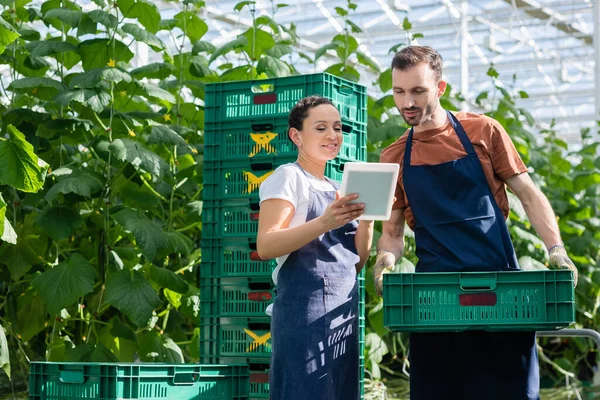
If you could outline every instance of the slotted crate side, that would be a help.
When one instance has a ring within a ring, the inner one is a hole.
[[[575,319],[575,308],[572,271],[567,270],[486,272],[452,273],[393,273],[384,275],[384,323],[390,330],[409,332],[444,331],[462,331],[470,329],[480,329],[492,331],[513,330],[537,330],[560,329],[573,323]]]
[[[233,238],[248,238],[256,242],[257,231],[258,233],[259,202],[258,198],[253,199],[248,198],[244,199],[232,199],[204,200],[202,211],[202,237],[206,239]]]
[[[319,95],[330,99],[338,109],[342,117],[356,122],[367,123],[367,91],[365,86],[325,73],[321,73],[261,80],[213,83],[205,86],[205,122],[240,120],[245,120],[259,116],[267,117],[286,117],[291,109],[301,98],[311,95]]]
[[[201,318],[200,323],[200,353],[201,357],[215,358],[228,357],[240,357],[240,360],[255,360],[255,363],[268,362],[272,354],[270,324],[270,317],[264,318]]]
[[[245,198],[256,199],[259,194],[259,188],[263,181],[269,177],[276,167],[287,162],[294,162],[295,158],[291,160],[281,160],[281,162],[263,162],[257,167],[256,163],[247,168],[242,167],[238,169],[223,162],[215,162],[205,161],[203,174],[204,178],[203,193],[202,192],[203,199],[210,200],[229,198]],[[334,180],[340,182],[342,181],[343,168],[344,162],[340,163],[336,160],[332,160],[327,163],[326,168],[325,175]]]
[[[254,370],[253,365],[250,365],[250,395],[251,399],[269,399],[269,369],[262,369]]]
[[[30,364],[29,399],[58,400],[89,399],[111,400],[119,398],[126,399],[151,399],[205,400],[249,399],[249,367],[245,365],[201,365],[150,363],[79,363],[33,362]]]
[[[270,278],[226,278],[208,279],[204,278],[200,280],[201,314],[202,317],[266,317],[265,311],[268,305],[272,303],[275,295],[274,290],[274,286]]]
[[[360,358],[359,369],[360,391],[361,399],[364,399],[364,387],[365,371],[364,367],[365,339],[365,300],[366,296],[365,287],[365,271],[366,267],[364,267],[358,275],[359,291],[359,308],[358,312],[359,324],[359,360]]]
[[[297,149],[288,136],[288,124],[287,117],[284,118],[258,118],[251,120],[229,121],[221,120],[205,124],[204,137],[204,159],[208,161],[236,161],[240,160],[255,161],[265,158],[277,157],[282,158],[297,158]],[[359,123],[342,119],[343,142],[337,159],[341,161],[357,161],[366,159],[366,124]]]
[[[209,239],[203,238],[201,242],[202,257],[201,262],[201,266],[199,270],[200,278],[251,277],[266,277],[270,278],[272,273],[276,266],[276,260],[261,260],[256,250],[256,241],[248,239]]]

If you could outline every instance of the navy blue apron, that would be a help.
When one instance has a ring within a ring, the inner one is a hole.
[[[510,271],[518,271],[519,267],[504,217],[490,189],[483,169],[473,146],[459,121],[448,111],[448,117],[467,154],[465,157],[437,165],[410,165],[413,134],[413,128],[409,133],[404,156],[403,171],[404,189],[415,219],[415,237],[418,260],[415,272]],[[409,351],[411,400],[476,400],[539,400],[539,375],[535,332],[517,332],[499,333],[479,331],[456,333],[411,333]]]
[[[289,255],[280,270],[277,279],[277,294],[274,301],[271,325],[272,342],[272,355],[270,371],[270,400],[358,400],[359,396],[358,292],[357,277],[355,266],[359,261],[355,243],[357,224],[354,220],[344,226],[326,233]],[[331,180],[332,191],[318,191],[311,188],[306,222],[313,220],[323,214],[327,206],[335,200],[335,190],[340,187]]]

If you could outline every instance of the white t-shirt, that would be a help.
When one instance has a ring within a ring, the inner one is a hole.
[[[288,201],[294,206],[295,210],[289,225],[290,228],[303,224],[306,220],[310,193],[309,188],[319,191],[332,191],[336,189],[332,183],[326,180],[321,180],[317,178],[305,171],[301,170],[299,166],[293,163],[289,163],[280,166],[260,185],[259,189],[260,203],[262,204],[265,200],[272,199],[282,199]],[[287,254],[277,258],[277,266],[272,275],[273,282],[277,285],[277,277],[281,267],[290,254]]]

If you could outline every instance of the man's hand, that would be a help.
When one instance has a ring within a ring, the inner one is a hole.
[[[380,250],[377,255],[376,263],[373,268],[373,277],[375,289],[378,296],[382,296],[383,286],[383,274],[393,271],[395,263],[395,257],[390,251]]]
[[[576,267],[570,258],[569,258],[565,249],[563,246],[558,245],[551,248],[549,252],[549,262],[548,269],[570,269],[573,271],[574,281],[574,286],[576,286],[578,281],[578,271]]]

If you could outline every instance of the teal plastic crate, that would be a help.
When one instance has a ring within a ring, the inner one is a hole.
[[[272,303],[275,297],[274,286],[270,278],[224,278],[208,279],[204,278],[200,280],[201,317],[240,317],[244,318],[253,317],[266,317],[265,311],[268,305]]]
[[[468,330],[507,331],[530,331],[560,329],[568,326],[575,321],[575,303],[572,272],[568,270],[545,270],[540,271],[484,272],[452,273],[393,273],[385,274],[383,279],[384,325],[393,331],[410,332],[463,331]]]
[[[269,160],[264,159],[253,161],[250,165],[244,166],[239,164],[247,160],[241,160],[237,163],[214,161],[205,161],[203,174],[204,178],[203,193],[202,192],[203,200],[213,200],[229,198],[250,198],[255,199],[258,195],[260,186],[277,167],[288,162],[293,162],[297,159],[275,159]],[[342,178],[344,162],[340,162],[335,159],[327,163],[325,172],[326,176],[341,183]]]
[[[297,158],[297,149],[288,136],[288,121],[286,116],[285,118],[258,118],[250,120],[229,121],[221,120],[205,124],[204,137],[204,159],[210,161],[224,161],[245,159],[258,160],[271,157]],[[346,161],[366,160],[366,124],[346,120],[342,120],[343,142],[338,155],[338,159]]]
[[[269,399],[269,369],[255,370],[253,369],[253,365],[250,365],[250,399]]]
[[[301,98],[311,95],[319,95],[330,99],[338,109],[342,118],[366,124],[367,120],[367,90],[365,86],[325,73],[319,73],[287,77],[258,80],[212,83],[205,86],[205,121],[209,123],[216,121],[246,120],[258,117],[287,117],[291,109]]]
[[[29,400],[60,400],[93,399],[110,400],[127,399],[229,400],[249,398],[249,369],[247,365],[204,365],[149,363],[72,363],[50,362],[32,362],[30,366],[29,387]]]
[[[219,199],[220,200],[204,200],[202,212],[202,236],[204,239],[211,238],[215,239],[222,238],[248,238],[256,241],[258,229],[259,207],[259,200],[257,196],[256,198]]]
[[[227,357],[243,363],[262,363],[269,362],[272,353],[270,325],[270,317],[258,318],[202,318],[200,320],[200,354],[203,362],[215,362],[212,360]]]
[[[247,277],[245,278],[258,277],[270,278],[273,271],[277,265],[275,260],[261,260],[257,252],[255,240],[234,238],[232,239],[221,239],[223,238],[212,239],[202,238],[201,245],[202,256],[199,272],[201,278]]]

